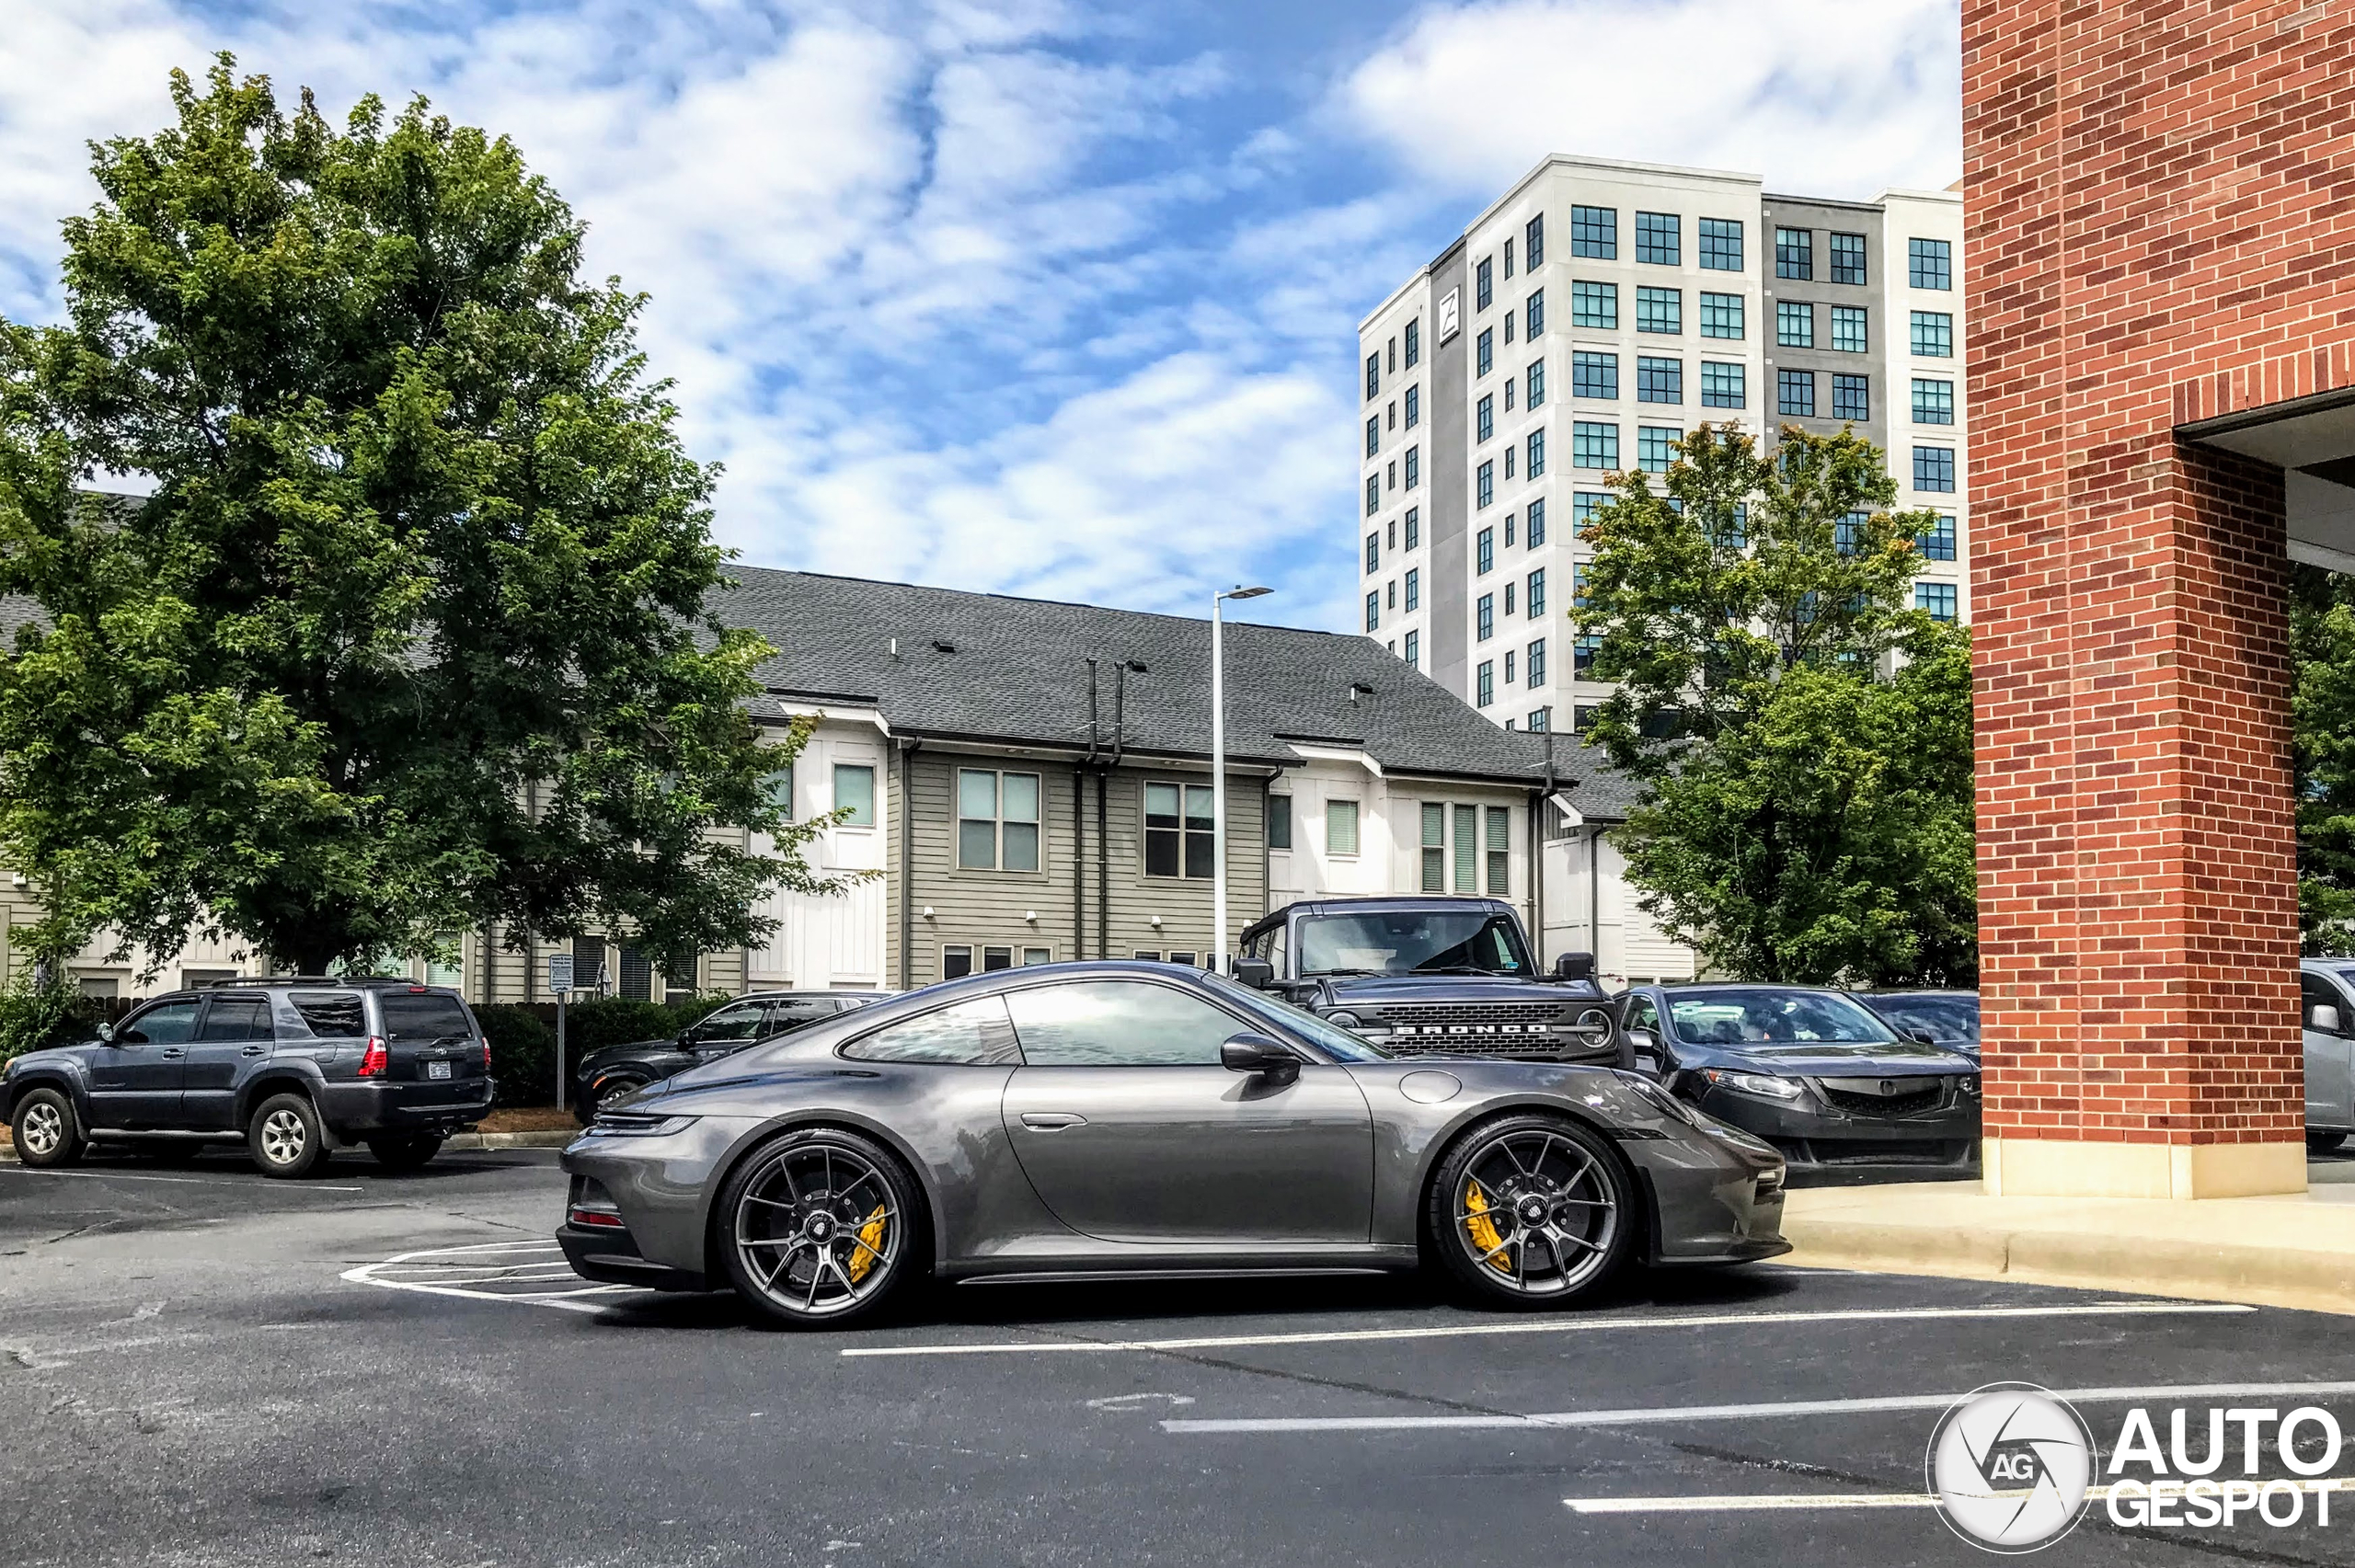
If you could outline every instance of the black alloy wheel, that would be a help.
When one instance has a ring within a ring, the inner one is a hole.
[[[922,1270],[915,1253],[922,1229],[916,1185],[895,1157],[870,1139],[839,1128],[815,1128],[788,1133],[753,1154],[731,1178],[715,1211],[727,1275],[739,1294],[771,1322],[792,1327],[835,1326],[873,1315],[910,1275]]]
[[[1561,1308],[1591,1293],[1617,1272],[1634,1245],[1639,1213],[1631,1178],[1618,1155],[1596,1132],[1567,1117],[1539,1113],[1509,1116],[1471,1130],[1442,1162],[1429,1192],[1429,1225],[1444,1265],[1454,1279],[1487,1303],[1524,1309]]]

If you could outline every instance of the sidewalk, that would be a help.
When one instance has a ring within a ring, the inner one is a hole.
[[[2328,1162],[2309,1166],[2310,1191],[2303,1196],[2182,1201],[2162,1199],[1986,1197],[1974,1182],[1794,1189],[1786,1199],[1784,1229],[1796,1249],[1782,1261],[1794,1265],[2027,1282],[2355,1314],[2355,1163]]]

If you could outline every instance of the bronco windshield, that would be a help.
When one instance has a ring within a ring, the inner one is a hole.
[[[1367,1062],[1389,1059],[1392,1054],[1341,1026],[1273,995],[1260,991],[1215,972],[1205,972],[1204,977],[1224,998],[1265,1020],[1306,1037],[1336,1060]]]
[[[1798,1043],[1821,1042],[1882,1044],[1893,1042],[1892,1032],[1878,1016],[1842,994],[1800,990],[1730,989],[1671,991],[1667,998],[1675,1033],[1683,1042],[1740,1045],[1754,1042]]]
[[[1484,910],[1422,909],[1360,911],[1307,917],[1301,922],[1299,973],[1304,978],[1338,975],[1480,974],[1528,976],[1533,968],[1517,922],[1508,914]]]

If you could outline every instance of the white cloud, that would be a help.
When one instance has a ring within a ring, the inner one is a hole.
[[[1487,4],[1424,10],[1343,80],[1337,105],[1345,118],[1427,180],[1483,197],[1497,195],[1546,155],[1557,152],[1762,173],[1772,190],[1862,199],[1887,186],[1941,189],[1960,176],[1959,21],[1954,0],[1499,0]]]

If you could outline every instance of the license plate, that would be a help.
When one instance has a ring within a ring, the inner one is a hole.
[[[433,1060],[426,1063],[426,1075],[429,1080],[449,1080],[452,1076],[452,1063],[446,1060]]]

